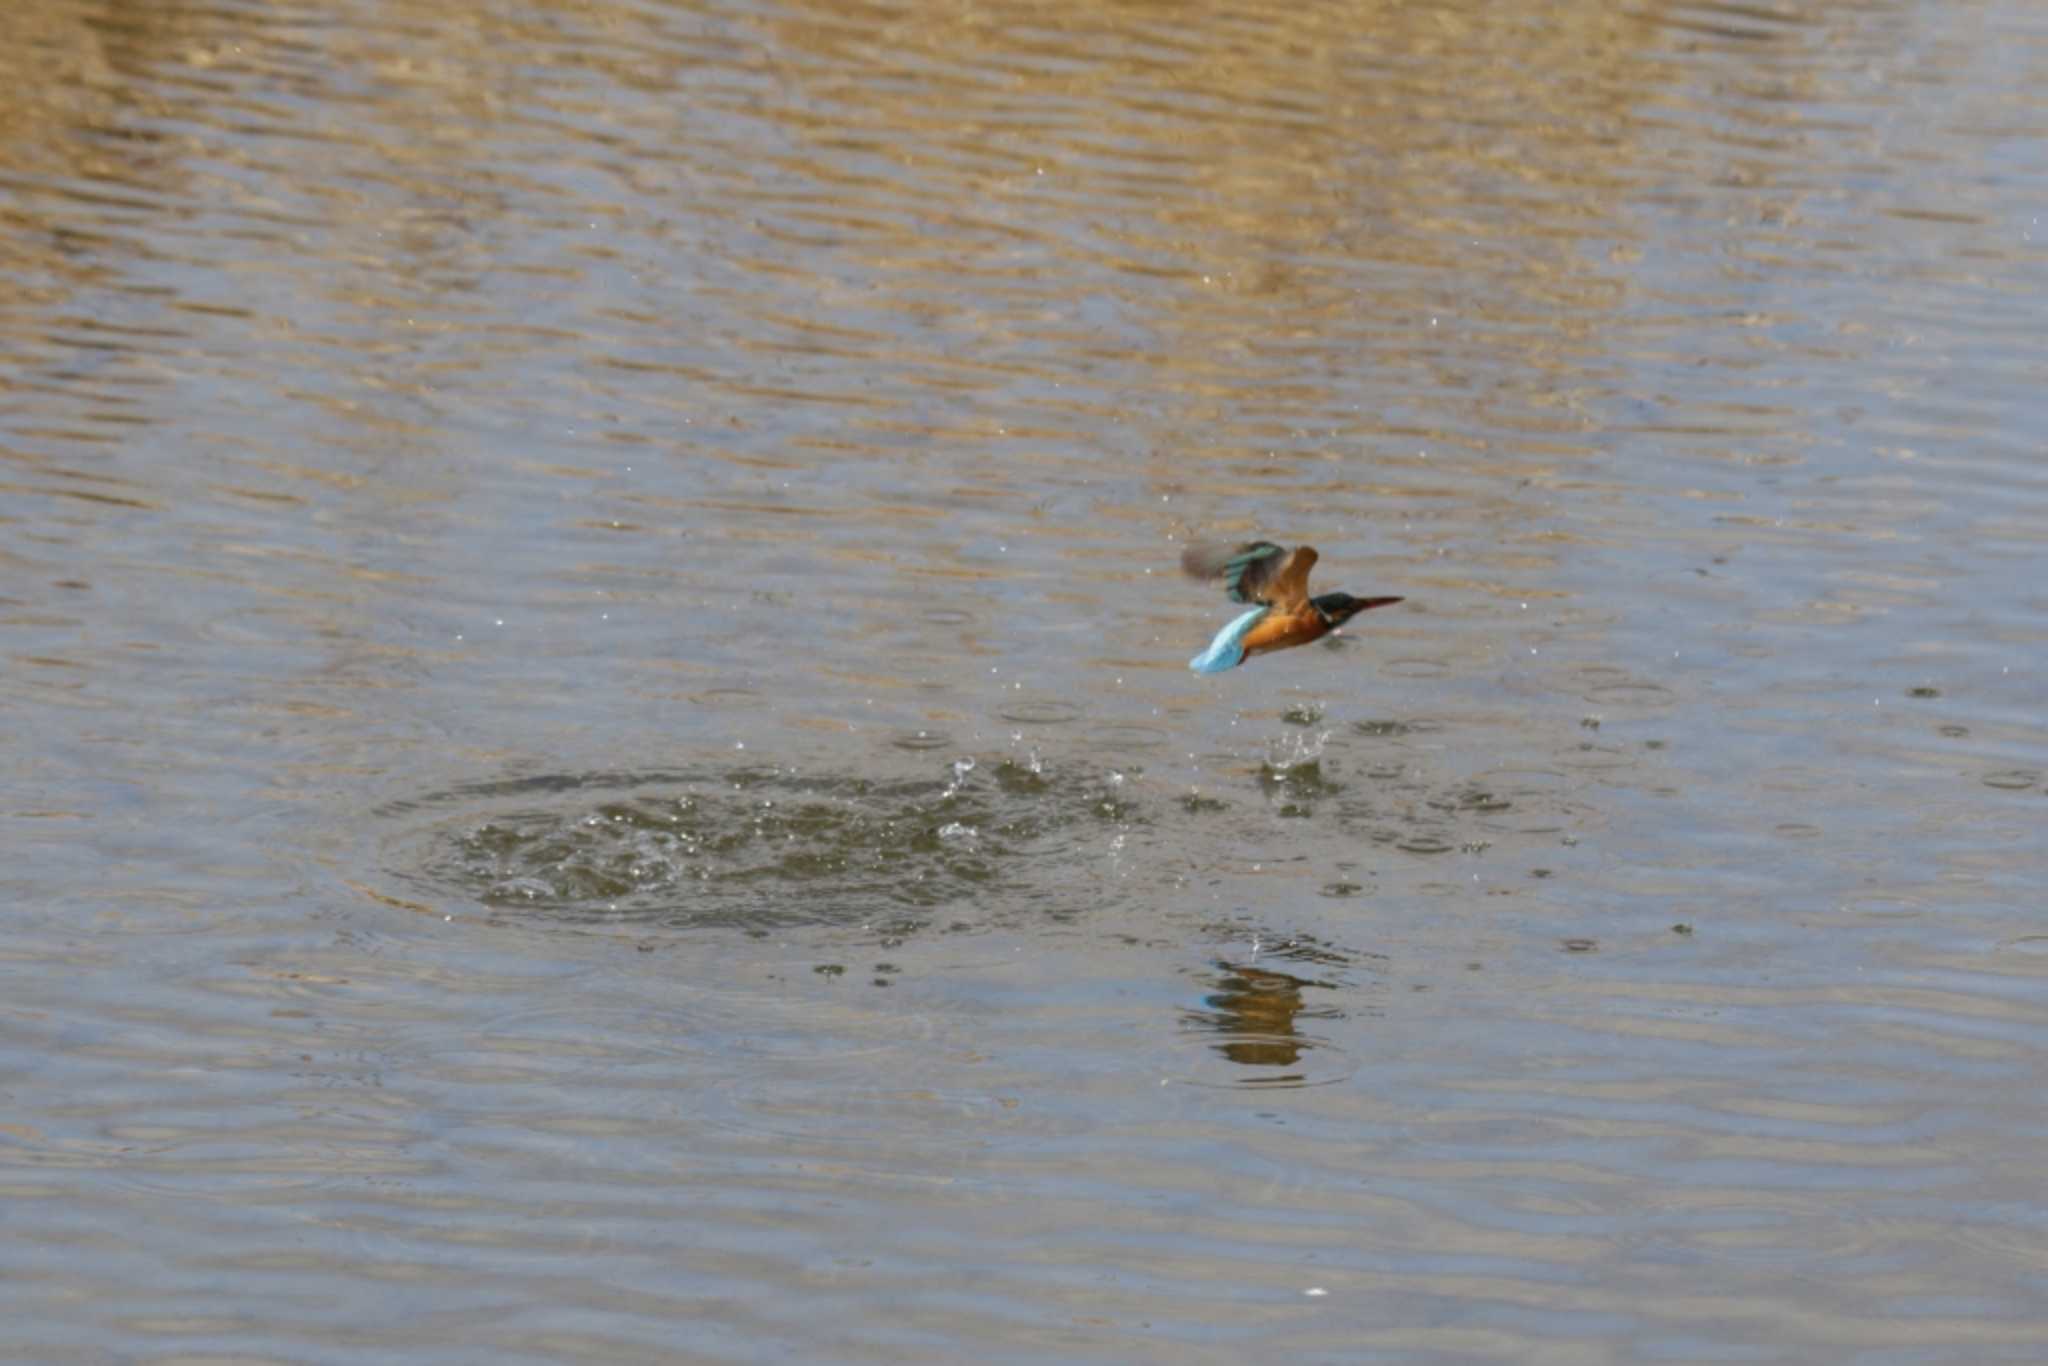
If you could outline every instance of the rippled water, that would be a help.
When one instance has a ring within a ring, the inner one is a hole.
[[[0,17],[0,892],[0,1180],[8,1195],[0,1344],[30,1359],[961,1360],[2036,1361],[2048,1352],[2045,842],[2048,789],[2044,288],[2048,23],[2027,4],[1112,6],[20,0]],[[1236,609],[1174,573],[1183,540],[1256,534],[1317,544],[1319,588],[1406,595],[1330,641],[1205,679],[1184,663]]]

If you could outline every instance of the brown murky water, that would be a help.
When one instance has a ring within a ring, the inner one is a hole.
[[[0,15],[0,1133],[0,1344],[34,1360],[562,1360],[2038,1361],[2048,1352],[2048,856],[2047,430],[2048,17],[2024,0],[1838,5],[992,5],[14,0]],[[1258,533],[1315,542],[1325,588],[1407,595],[1332,641],[1205,679],[1184,664],[1235,609],[1173,573],[1185,538]]]

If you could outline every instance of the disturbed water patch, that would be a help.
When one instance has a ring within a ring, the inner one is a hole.
[[[984,763],[962,755],[925,776],[890,778],[762,765],[684,770],[543,775],[466,786],[380,807],[379,818],[415,822],[386,843],[387,872],[436,896],[462,898],[495,911],[580,922],[763,929],[808,924],[915,923],[923,913],[973,903],[1089,905],[1106,894],[1094,854],[1113,861],[1133,828],[1146,822],[1142,800],[1122,773],[1003,758]]]
[[[1547,845],[1567,835],[1600,824],[1597,812],[1573,798],[1577,786],[1560,774],[1545,770],[1496,770],[1458,782],[1424,782],[1395,779],[1354,793],[1332,784],[1341,795],[1336,807],[1339,827],[1365,835],[1371,841],[1418,855],[1436,855],[1457,849],[1469,853]]]

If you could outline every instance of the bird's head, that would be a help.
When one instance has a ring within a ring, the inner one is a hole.
[[[1342,592],[1333,592],[1316,596],[1311,602],[1333,629],[1341,626],[1354,616],[1364,611],[1401,602],[1403,598],[1396,596],[1387,596],[1358,598]]]

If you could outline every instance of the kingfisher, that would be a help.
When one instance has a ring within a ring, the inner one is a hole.
[[[1308,644],[1332,632],[1360,612],[1404,601],[1400,596],[1354,597],[1341,591],[1309,596],[1308,577],[1319,556],[1315,548],[1304,545],[1289,549],[1264,540],[1240,544],[1196,543],[1182,555],[1182,570],[1196,580],[1221,580],[1231,602],[1258,604],[1226,625],[1203,652],[1191,659],[1189,667],[1199,673],[1222,673],[1254,655]]]

